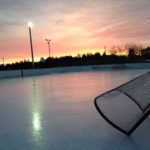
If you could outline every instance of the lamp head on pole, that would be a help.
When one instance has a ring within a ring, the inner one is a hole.
[[[45,41],[50,42],[52,40],[48,39],[45,39]]]
[[[50,39],[49,39],[45,39],[45,42],[46,40],[49,45],[51,41]]]
[[[28,22],[28,27],[32,28],[33,27],[33,23],[32,22]]]

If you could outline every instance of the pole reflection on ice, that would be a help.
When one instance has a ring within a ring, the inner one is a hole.
[[[42,126],[42,111],[41,104],[42,106],[41,102],[40,87],[38,87],[38,85],[34,79],[33,81],[32,96],[31,106],[32,120],[32,130],[34,139],[36,143],[36,144],[40,143],[40,141],[42,137],[41,138]]]
[[[40,131],[41,129],[41,119],[39,113],[35,112],[34,114],[33,112],[33,127],[36,132]]]

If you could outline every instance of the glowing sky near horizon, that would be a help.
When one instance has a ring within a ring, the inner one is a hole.
[[[76,55],[79,53],[83,53],[99,51],[105,46],[109,47],[113,45],[120,45],[132,42],[135,43],[145,44],[150,45],[150,10],[149,12],[150,4],[150,0],[81,0],[32,0],[28,1],[22,0],[0,0],[0,57],[4,57],[6,61],[11,61],[22,60],[31,58],[29,38],[28,28],[27,25],[28,21],[32,21],[34,25],[32,30],[34,53],[35,58],[46,57],[48,56],[48,47],[46,43],[45,38],[51,38],[51,52],[52,56]]]

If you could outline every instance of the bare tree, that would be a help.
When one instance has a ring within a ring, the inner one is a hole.
[[[124,46],[121,46],[117,45],[118,46],[112,46],[110,50],[110,54],[118,55],[122,55],[124,53],[125,55],[126,49],[125,50]]]
[[[126,44],[125,47],[125,48],[128,52],[128,55],[134,55],[141,56],[141,51],[142,53],[143,46],[140,44],[128,43],[130,44]]]

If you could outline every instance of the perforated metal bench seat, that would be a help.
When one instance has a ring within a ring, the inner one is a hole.
[[[103,94],[95,98],[95,101],[94,101],[96,108],[103,118],[114,127],[124,133],[128,135],[129,135],[147,118],[150,113],[150,72],[147,73],[142,75],[122,85]]]

